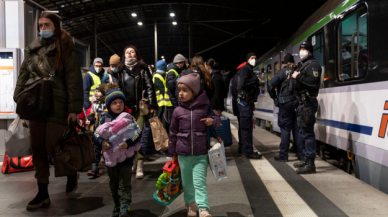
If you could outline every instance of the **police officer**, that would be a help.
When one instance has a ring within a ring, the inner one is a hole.
[[[274,157],[275,161],[288,162],[288,156],[290,140],[290,134],[294,127],[295,117],[295,112],[293,104],[292,90],[289,84],[291,81],[292,70],[295,65],[293,56],[289,53],[287,53],[284,59],[283,65],[281,70],[268,82],[268,91],[271,97],[275,102],[275,106],[279,106],[278,121],[278,125],[281,130],[281,136],[280,149],[279,156]],[[277,88],[277,92],[276,94],[275,88]]]
[[[300,167],[297,171],[298,174],[307,174],[316,172],[314,162],[316,154],[316,142],[314,130],[314,125],[316,121],[315,114],[317,112],[318,104],[317,98],[319,91],[322,70],[320,64],[315,61],[313,54],[313,47],[310,41],[305,41],[300,46],[299,53],[302,63],[301,65],[292,75],[296,82],[295,89],[295,95],[298,102],[297,111],[296,109],[298,122],[300,139],[298,146],[302,144],[304,145],[303,158],[300,163],[295,163],[293,167]]]
[[[242,154],[249,159],[261,159],[263,155],[260,155],[256,152],[253,151],[253,126],[252,117],[253,119],[254,102],[258,99],[256,94],[259,89],[259,84],[260,80],[253,72],[253,68],[256,62],[256,54],[251,52],[246,56],[247,64],[238,71],[233,80],[232,85],[233,92],[238,94],[234,94],[233,98],[235,99],[233,103],[237,105],[237,110],[233,113],[238,116],[240,133],[239,139],[241,139],[240,141]]]

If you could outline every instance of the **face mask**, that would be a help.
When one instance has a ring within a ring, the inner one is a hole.
[[[302,50],[302,52],[301,50],[299,54],[301,59],[302,60],[303,60],[307,58],[308,56],[308,51]]]
[[[125,59],[125,65],[132,65],[138,60],[135,58],[128,58],[130,59]]]
[[[53,37],[54,33],[53,34],[54,29],[50,30],[50,29],[48,30],[40,30],[39,36],[40,36],[46,39],[51,38]]]
[[[111,71],[115,73],[119,72],[118,71],[118,69],[116,68],[111,67]]]
[[[101,72],[102,68],[95,68],[95,70],[97,73]]]
[[[255,66],[256,60],[254,59],[250,60],[249,63],[250,65]]]

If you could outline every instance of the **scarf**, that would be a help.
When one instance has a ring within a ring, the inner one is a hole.
[[[129,59],[125,59],[125,65],[129,67],[130,68],[134,68],[134,67],[138,62],[136,58],[131,58]]]

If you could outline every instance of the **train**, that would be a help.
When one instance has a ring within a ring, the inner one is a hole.
[[[262,81],[260,85],[261,92],[255,105],[254,117],[259,123],[263,123],[275,132],[280,133],[277,121],[278,108],[274,104],[267,91],[267,83],[281,68],[282,60],[287,53],[293,54],[296,63],[300,61],[299,55],[299,47],[302,42],[308,40],[313,43],[315,60],[322,66],[322,72],[320,90],[317,98],[319,105],[316,117],[315,132],[318,148],[326,147],[345,152],[353,163],[355,176],[359,179],[388,194],[388,150],[388,136],[387,132],[388,114],[388,20],[386,13],[388,9],[388,1],[374,0],[347,0],[343,1],[329,0],[307,19],[294,35],[280,43],[258,58],[254,71]],[[226,101],[227,109],[232,111],[231,102],[230,90]],[[323,158],[325,153],[321,153]]]

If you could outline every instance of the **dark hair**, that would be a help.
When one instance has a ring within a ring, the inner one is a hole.
[[[210,67],[211,67],[212,70],[218,69],[218,63],[213,59],[211,58],[207,60],[206,65]]]
[[[125,54],[126,50],[130,48],[134,49],[134,50],[136,54],[136,58],[138,62],[138,66],[141,66],[145,64],[143,59],[141,57],[138,50],[137,49],[134,45],[129,45],[124,48],[121,60],[121,62],[118,68],[119,70],[120,71],[124,69],[125,67]]]
[[[191,68],[194,70],[195,67],[200,68],[202,72],[201,76],[205,82],[205,84],[208,89],[212,89],[211,80],[210,74],[209,74],[204,65],[204,62],[201,56],[197,55],[196,54],[192,60],[191,64]]]
[[[57,69],[62,69],[64,60],[70,55],[70,48],[68,44],[71,39],[71,37],[69,33],[62,29],[61,30],[60,19],[57,15],[53,13],[45,12],[40,15],[39,19],[44,18],[50,19],[53,22],[54,26],[54,36],[56,48],[55,57],[55,65]],[[39,24],[39,22],[37,28],[39,33],[40,30]]]

